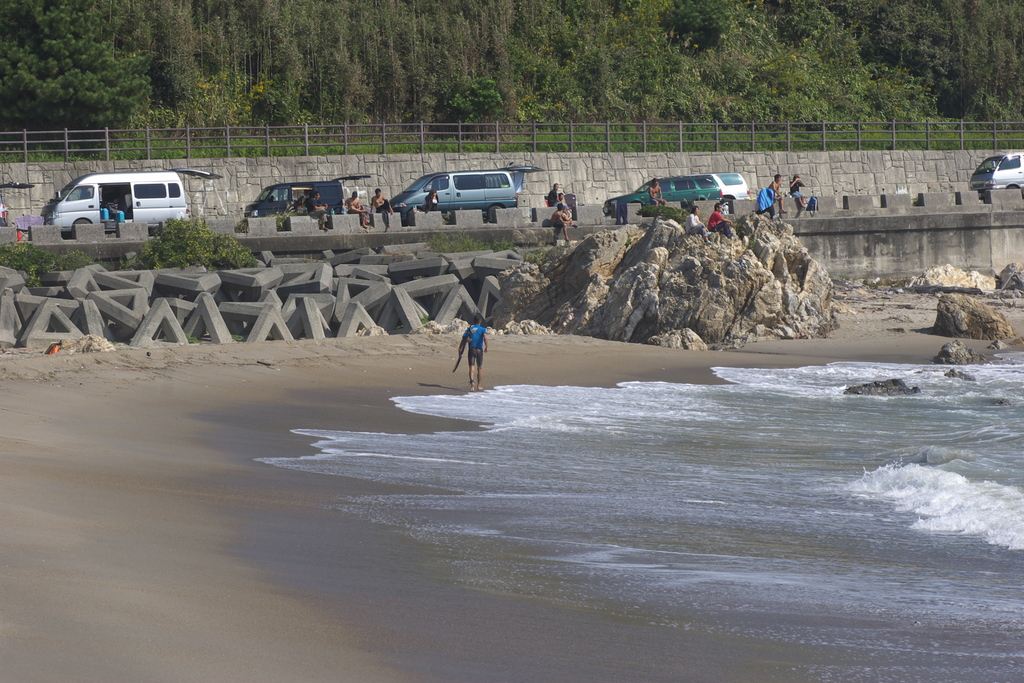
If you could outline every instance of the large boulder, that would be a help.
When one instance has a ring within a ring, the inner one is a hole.
[[[1007,265],[999,274],[1000,289],[1007,290],[1024,290],[1024,263],[1016,262]]]
[[[984,303],[963,294],[943,294],[938,301],[936,318],[933,330],[935,334],[949,337],[992,340],[1016,337],[1016,332],[1007,318]]]
[[[901,379],[891,379],[882,381],[874,381],[869,383],[847,387],[844,391],[844,394],[855,395],[869,395],[884,396],[918,394],[922,392],[919,387],[910,387]]]
[[[540,266],[523,263],[499,275],[503,297],[493,313],[496,327],[514,320],[533,319],[559,333],[573,333],[614,340],[696,348],[698,339],[711,345],[762,338],[822,337],[836,327],[831,279],[794,236],[791,225],[752,214],[738,219],[735,226],[745,239],[726,239],[709,245],[671,220],[656,220],[647,230],[633,226],[592,234],[571,251]],[[694,331],[696,338],[680,336],[686,329]]]

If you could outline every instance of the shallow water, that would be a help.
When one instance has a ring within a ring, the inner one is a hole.
[[[444,579],[466,586],[544,601],[664,628],[717,633],[817,649],[822,661],[804,674],[820,680],[1016,680],[1024,664],[1024,365],[1009,357],[999,364],[965,368],[977,382],[946,378],[942,367],[848,363],[783,370],[715,368],[725,385],[626,383],[616,388],[509,386],[471,395],[397,397],[393,400],[406,411],[482,422],[486,430],[415,435],[297,430],[316,439],[314,457],[263,459],[276,466],[428,488],[418,495],[360,496],[338,501],[337,512],[379,522],[439,550]],[[923,393],[904,397],[846,396],[848,385],[888,378],[902,378]]]

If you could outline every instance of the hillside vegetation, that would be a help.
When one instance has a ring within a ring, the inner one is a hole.
[[[135,0],[0,0],[0,97],[0,130],[138,126],[275,125],[313,123],[486,120],[595,121],[671,120],[706,121],[921,120],[925,119],[1024,120],[1024,91],[1016,86],[1024,67],[1024,3],[1019,0],[497,0]]]

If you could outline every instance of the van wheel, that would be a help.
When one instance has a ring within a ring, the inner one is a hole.
[[[92,221],[88,220],[90,219],[81,218],[74,221],[73,225],[79,226],[77,225],[85,225],[92,224]]]
[[[1005,189],[1020,189],[1019,186],[1015,185],[1007,185],[1007,188]]]

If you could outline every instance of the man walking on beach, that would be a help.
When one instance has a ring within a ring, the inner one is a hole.
[[[487,330],[482,324],[484,319],[478,313],[474,318],[474,324],[467,329],[463,335],[459,353],[460,357],[468,342],[469,348],[469,369],[470,391],[483,390],[482,383],[482,369],[483,355],[488,349]],[[476,373],[474,378],[474,365],[476,369]]]

